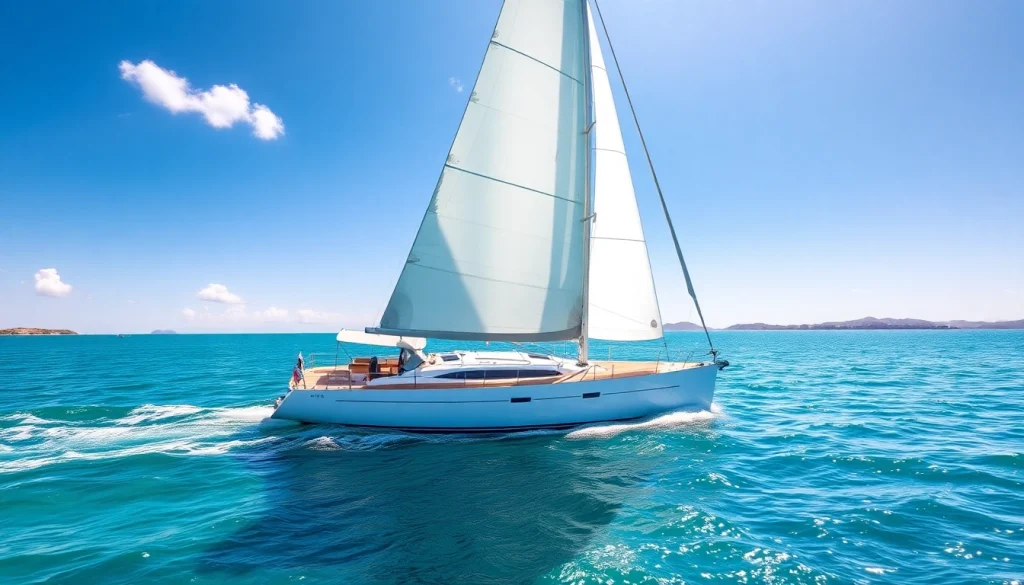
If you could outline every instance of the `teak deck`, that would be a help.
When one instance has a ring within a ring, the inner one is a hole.
[[[507,378],[492,380],[441,380],[423,376],[416,384],[378,384],[367,386],[361,382],[350,382],[350,367],[353,374],[367,374],[368,363],[357,361],[351,365],[307,368],[303,372],[303,377],[298,384],[291,383],[290,387],[294,389],[322,390],[331,389],[338,390],[439,389],[476,388],[494,386],[518,386],[569,383],[580,381],[590,381],[666,373],[700,366],[700,363],[660,362],[592,361],[587,369],[575,373],[544,378],[527,378],[522,380]],[[378,362],[381,373],[397,373],[397,360],[389,359]]]

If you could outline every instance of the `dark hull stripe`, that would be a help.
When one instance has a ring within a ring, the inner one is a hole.
[[[343,426],[357,428],[367,428],[387,430],[394,430],[412,433],[431,434],[453,434],[508,433],[535,430],[563,430],[590,424],[637,421],[645,417],[626,418],[597,421],[589,421],[540,425],[493,427],[402,427],[375,425],[340,424]]]
[[[651,391],[660,390],[672,389],[679,388],[679,385],[670,385],[672,386],[667,386],[652,388],[645,388],[632,390],[628,390],[613,392],[604,392],[603,394],[604,396],[635,393]]]
[[[465,404],[488,403],[508,403],[509,399],[477,400],[447,401],[436,400],[432,401],[373,400],[365,399],[335,399],[335,402],[342,403],[375,403],[398,404]],[[677,385],[668,386],[611,392],[606,391],[601,394],[604,396],[608,396],[680,388]],[[581,393],[569,396],[543,397],[534,397],[533,401],[556,400],[578,398],[582,398]],[[338,390],[345,392],[359,392],[366,391],[366,389],[358,390]],[[297,390],[297,392],[308,392],[305,390]],[[445,390],[448,388],[443,388],[439,390]],[[327,392],[318,390],[317,392]]]

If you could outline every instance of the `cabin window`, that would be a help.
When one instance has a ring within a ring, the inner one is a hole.
[[[436,376],[433,378],[440,379],[464,379],[465,377],[464,372],[453,372],[449,373]]]
[[[558,370],[544,369],[526,369],[522,370],[506,369],[496,369],[492,370],[472,370],[452,372],[436,376],[434,378],[443,379],[490,380],[526,378],[534,378],[556,376],[560,374]]]
[[[443,361],[446,362],[458,361],[459,357],[457,355],[451,354],[445,354],[440,356]]]
[[[560,375],[560,372],[556,370],[522,370],[518,373],[520,378],[535,378],[542,377],[555,376]]]

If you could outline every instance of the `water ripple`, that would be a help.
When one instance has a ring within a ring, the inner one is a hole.
[[[4,537],[0,545],[0,582],[23,583],[503,583],[1003,583],[1024,582],[1024,459],[1024,333],[948,331],[944,332],[724,332],[716,335],[734,365],[722,373],[712,412],[672,413],[634,424],[595,425],[570,431],[487,436],[424,436],[267,420],[297,350],[334,355],[330,335],[147,336],[26,339],[0,338],[0,509],[4,510]],[[669,335],[671,353],[684,356],[701,347],[700,335],[682,333]],[[656,343],[614,348],[616,358],[653,358],[664,350]],[[595,354],[609,350],[595,341]]]

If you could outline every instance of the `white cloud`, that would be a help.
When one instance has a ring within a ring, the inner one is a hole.
[[[453,88],[460,93],[463,91],[464,87],[460,79],[454,77],[450,77],[448,81],[449,85]]]
[[[44,296],[63,297],[71,293],[72,285],[62,282],[56,269],[52,268],[44,268],[35,273],[35,290],[37,294]]]
[[[198,299],[213,302],[229,304],[240,304],[244,302],[239,296],[229,291],[226,286],[220,284],[210,283],[206,287],[199,290],[196,295]]]
[[[277,116],[267,107],[261,104],[256,104],[253,109],[251,115],[250,123],[253,127],[255,136],[264,140],[272,140],[284,133],[284,128],[283,121]]]
[[[191,321],[195,319],[197,314],[196,311],[190,308],[185,308],[182,310],[182,314],[185,319]]]
[[[263,140],[273,140],[284,134],[284,122],[263,104],[251,104],[247,93],[235,84],[213,86],[208,90],[197,90],[191,87],[187,79],[179,76],[173,71],[163,69],[149,59],[136,64],[126,60],[119,64],[122,79],[137,84],[141,89],[146,99],[167,109],[174,114],[185,112],[196,112],[203,115],[208,124],[216,128],[228,128],[239,122],[249,124],[253,129],[253,135]]]

